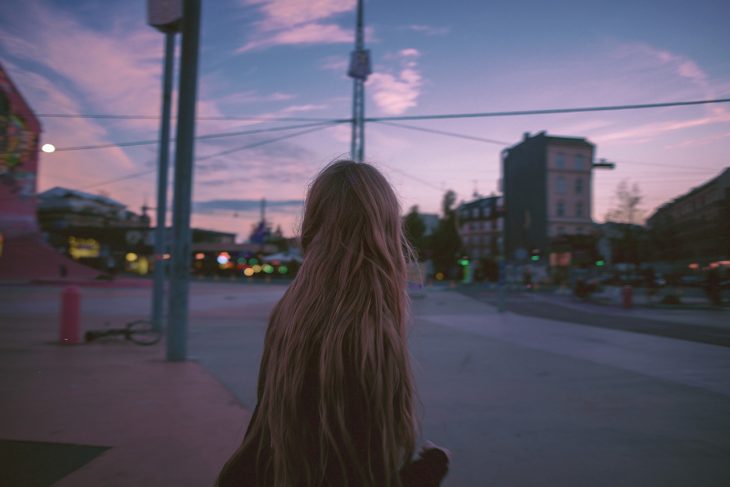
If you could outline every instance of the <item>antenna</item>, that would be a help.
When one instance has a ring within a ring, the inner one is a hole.
[[[364,119],[364,105],[365,97],[364,84],[368,77],[372,72],[370,60],[370,51],[364,48],[364,39],[363,0],[358,0],[357,7],[357,14],[355,40],[355,48],[351,54],[348,76],[353,78],[353,108],[352,123],[351,146],[351,157],[357,162],[363,162],[364,156],[364,128],[365,124]]]

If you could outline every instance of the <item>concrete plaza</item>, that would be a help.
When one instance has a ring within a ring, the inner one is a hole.
[[[414,320],[410,340],[422,407],[422,437],[452,449],[453,461],[444,486],[730,486],[730,348],[714,345],[498,312],[492,306],[448,289],[434,288],[413,295]],[[255,384],[268,312],[283,292],[284,286],[250,284],[194,283],[191,290],[188,363],[165,363],[164,344],[146,348],[118,340],[74,346],[57,346],[59,287],[0,286],[0,413],[5,420],[0,425],[3,459],[1,485],[115,486],[148,485],[192,486],[211,485],[220,467],[242,438],[249,412],[255,404]],[[148,315],[150,289],[83,288],[82,328],[95,329]]]

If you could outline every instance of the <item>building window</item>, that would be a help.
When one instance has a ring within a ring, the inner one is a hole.
[[[584,169],[584,156],[581,154],[575,154],[574,159],[575,169],[580,170]]]
[[[583,188],[583,179],[580,177],[579,177],[575,179],[575,193],[578,194],[582,194]]]
[[[472,213],[473,218],[478,218],[479,216],[479,208],[473,208]]]
[[[576,202],[575,212],[575,216],[578,217],[583,217],[583,204],[581,201],[577,201],[579,202]]]
[[[561,169],[565,167],[565,155],[562,153],[558,153],[556,154],[555,163],[556,167]]]
[[[566,182],[564,177],[559,175],[556,179],[556,191],[559,193],[565,193],[566,187]]]
[[[560,217],[564,216],[565,212],[565,206],[564,201],[560,200],[558,200],[557,204],[556,213],[558,217]]]

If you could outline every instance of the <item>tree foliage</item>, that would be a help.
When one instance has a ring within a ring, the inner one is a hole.
[[[418,205],[413,205],[404,220],[404,227],[406,236],[414,249],[415,250],[419,260],[424,260],[428,257],[430,252],[428,238],[426,235],[426,226],[419,212]]]
[[[607,212],[604,220],[618,223],[639,224],[643,223],[645,212],[640,206],[644,198],[638,183],[630,184],[628,180],[622,180],[618,185],[615,192],[616,206]]]
[[[447,276],[451,275],[453,270],[456,266],[456,262],[462,249],[462,244],[461,239],[458,233],[456,214],[453,208],[452,208],[456,200],[456,193],[449,189],[444,195],[442,202],[442,210],[443,214],[441,219],[431,238],[432,256],[434,267],[436,272],[444,272]]]

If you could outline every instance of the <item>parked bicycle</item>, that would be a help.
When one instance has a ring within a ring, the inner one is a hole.
[[[140,345],[153,345],[159,342],[162,336],[161,332],[153,329],[151,323],[145,320],[136,320],[126,324],[125,328],[98,330],[90,330],[85,333],[85,341],[90,342],[101,339],[122,336],[126,339]]]

